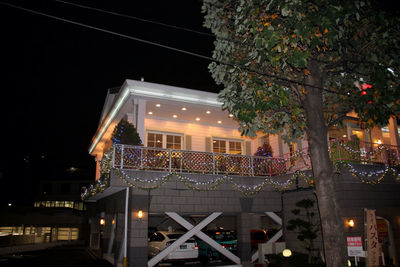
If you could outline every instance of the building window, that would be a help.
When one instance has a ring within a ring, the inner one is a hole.
[[[166,135],[166,148],[173,149],[180,149],[182,148],[181,143],[181,136],[173,135]]]
[[[147,147],[165,148],[172,149],[176,149],[178,150],[183,149],[182,142],[182,135],[177,134],[163,133],[154,133],[150,132],[148,133],[147,134]]]
[[[218,153],[238,154],[242,154],[242,141],[227,140],[219,139],[213,139],[213,152]]]
[[[213,152],[218,153],[226,153],[226,141],[224,140],[220,140],[216,139],[218,140],[213,140]]]
[[[163,135],[161,134],[152,133],[148,133],[147,140],[147,146],[149,147],[153,147],[162,148],[163,146]]]

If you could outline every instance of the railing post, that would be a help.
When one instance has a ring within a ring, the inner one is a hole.
[[[169,173],[171,173],[172,167],[172,152],[170,148],[169,150]]]
[[[213,173],[214,175],[216,170],[215,165],[215,155],[213,151],[212,156],[212,163],[213,169]]]
[[[340,146],[340,141],[341,140],[337,139],[337,146],[338,160],[341,161],[341,152],[340,148],[341,144]]]
[[[272,174],[272,170],[273,160],[271,159],[267,159],[267,164],[269,160],[270,162],[271,163],[267,165],[269,165],[269,175],[271,178]]]
[[[115,167],[115,154],[116,146],[113,146],[112,161],[112,167]]]
[[[140,148],[140,168],[143,169],[143,149],[145,148]]]
[[[121,145],[121,164],[120,168],[123,169],[124,157],[124,145]]]
[[[249,160],[250,168],[250,175],[253,176],[254,176],[253,165],[253,157],[250,157],[250,162]]]
[[[183,162],[184,152],[182,152],[184,151],[180,152],[180,156],[181,154],[180,159],[180,172],[182,173],[183,166]]]

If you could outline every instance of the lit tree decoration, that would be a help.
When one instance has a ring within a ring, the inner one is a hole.
[[[114,144],[139,145],[142,143],[142,142],[137,132],[135,127],[125,119],[122,119],[114,129],[111,139],[112,140]]]

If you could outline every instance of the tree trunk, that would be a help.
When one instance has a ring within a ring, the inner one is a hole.
[[[307,94],[303,102],[306,115],[307,125],[307,135],[312,166],[313,174],[315,178],[315,183],[316,191],[320,213],[325,253],[326,267],[339,267],[347,266],[347,252],[345,247],[344,228],[343,221],[340,214],[340,208],[337,201],[334,186],[334,168],[329,156],[327,135],[328,129],[325,123],[323,107],[323,100],[322,96],[323,78],[318,69],[318,64],[311,61],[309,64],[309,69],[311,73],[306,81],[306,83],[320,88],[306,86]]]

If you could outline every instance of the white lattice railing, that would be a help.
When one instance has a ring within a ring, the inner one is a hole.
[[[155,148],[138,146],[116,145],[112,153],[112,167],[123,169],[139,169],[191,173],[238,175],[249,176],[272,176],[300,170],[308,169],[310,165],[310,161],[306,150],[297,151],[280,158],[252,156],[192,151],[179,150]]]
[[[179,150],[155,148],[139,146],[117,145],[113,147],[112,156],[112,167],[123,169],[136,169],[153,170],[184,173],[220,174],[231,175],[256,176],[273,176],[293,172],[299,170],[309,169],[311,165],[307,148],[279,157],[267,157],[192,151]],[[391,166],[399,166],[400,158],[399,147],[395,146],[355,141],[334,139],[329,142],[331,159],[334,161],[341,161],[357,163],[384,164]]]

